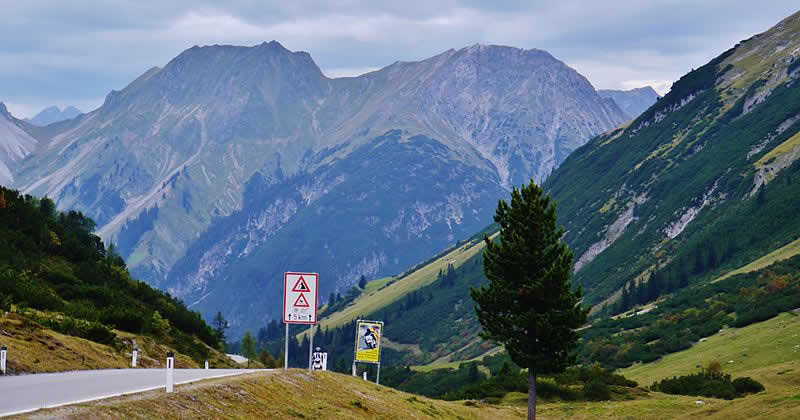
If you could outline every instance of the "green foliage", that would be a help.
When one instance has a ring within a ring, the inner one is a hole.
[[[192,335],[212,346],[217,343],[213,332],[197,313],[189,311],[184,303],[131,277],[114,246],[105,247],[100,238],[90,232],[96,227],[94,222],[79,212],[57,212],[51,200],[44,198],[40,200],[0,186],[0,303],[9,308],[12,302],[17,306],[64,313],[63,320],[49,319],[42,321],[55,330],[108,344],[113,341],[112,327],[134,333],[168,334],[177,349],[184,348],[191,355],[202,355],[208,351],[193,340]]]
[[[611,367],[625,367],[637,362],[647,363],[667,354],[686,349],[703,337],[714,334],[726,325],[740,327],[769,319],[781,313],[800,307],[800,255],[780,262],[762,270],[734,276],[719,282],[689,287],[659,302],[657,307],[644,314],[615,319],[599,320],[583,332],[583,341],[578,354],[582,361],[595,361]]]
[[[244,357],[248,358],[248,367],[249,365],[249,360],[256,358],[257,354],[255,341],[252,335],[248,329],[241,340],[241,351]]]
[[[583,390],[584,395],[588,400],[595,401],[602,401],[609,400],[611,396],[610,390],[607,384],[596,378],[593,378],[588,381],[584,383]]]
[[[150,326],[151,330],[153,334],[161,337],[165,337],[169,334],[170,328],[169,321],[163,318],[158,311],[155,311],[151,319]]]
[[[763,385],[749,377],[739,378],[732,380],[730,375],[723,373],[718,364],[713,364],[697,373],[664,379],[655,383],[651,386],[651,390],[672,394],[722,398],[728,400],[741,397],[749,393],[756,393],[764,390]]]
[[[487,247],[484,256],[484,271],[489,281],[488,285],[471,291],[477,316],[483,328],[482,337],[503,344],[514,362],[529,369],[532,374],[560,373],[575,360],[570,351],[577,346],[578,335],[574,330],[585,323],[588,310],[580,306],[581,290],[573,291],[569,279],[572,263],[572,253],[561,240],[563,229],[556,228],[555,204],[532,180],[529,185],[512,191],[510,205],[501,199],[494,219],[500,226],[500,242],[496,243],[486,238]]]

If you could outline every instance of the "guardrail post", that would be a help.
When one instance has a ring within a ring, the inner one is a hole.
[[[6,366],[7,360],[7,348],[6,346],[2,346],[1,348],[0,346],[0,371],[1,371],[3,375],[5,375],[7,370]]]
[[[166,377],[166,393],[172,393],[173,391],[174,375],[173,377],[174,361],[174,355],[171,351],[167,353]]]
[[[132,354],[132,359],[131,364],[132,368],[136,368],[137,366],[138,353],[138,349],[136,348],[134,348]]]

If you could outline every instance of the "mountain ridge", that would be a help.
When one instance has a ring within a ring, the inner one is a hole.
[[[447,51],[421,61],[397,63],[355,78],[327,79],[308,53],[289,51],[275,41],[250,47],[212,46],[189,48],[161,67],[151,68],[121,90],[110,92],[100,109],[38,130],[39,150],[15,168],[15,186],[27,193],[52,196],[62,208],[81,209],[97,220],[101,237],[120,244],[134,274],[212,312],[221,304],[205,302],[204,284],[217,283],[215,295],[225,294],[218,288],[251,290],[259,284],[232,285],[246,277],[273,278],[279,267],[257,268],[256,257],[289,266],[314,268],[331,279],[322,292],[347,289],[360,275],[378,276],[396,272],[484,226],[490,220],[492,203],[510,187],[533,177],[540,181],[572,151],[593,135],[613,128],[625,120],[621,110],[600,97],[585,77],[544,51],[480,45]],[[300,221],[319,228],[319,256],[307,245],[295,245],[305,250],[285,254],[274,240],[290,231],[302,236]],[[206,234],[217,224],[230,227],[218,239],[239,251],[230,255]],[[383,241],[356,241],[368,231]],[[415,240],[426,244],[420,248],[403,245]],[[363,216],[354,220],[342,208]],[[352,173],[366,177],[366,187]],[[385,161],[383,168],[370,164]],[[362,166],[352,156],[361,156]]]

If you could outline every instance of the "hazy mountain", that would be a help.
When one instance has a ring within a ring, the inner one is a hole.
[[[616,103],[629,119],[633,119],[637,117],[655,103],[660,96],[652,87],[648,86],[629,90],[597,90],[598,94],[604,98],[610,98]]]
[[[32,118],[24,120],[32,125],[41,126],[45,126],[57,122],[71,119],[81,114],[83,112],[72,106],[67,106],[62,110],[56,106],[51,106],[44,109]]]
[[[21,127],[23,123],[12,116],[8,111],[4,103],[0,102],[0,185],[10,185],[14,179],[12,169],[15,164],[33,151],[34,151],[37,145],[37,140],[32,137]]]
[[[587,302],[597,303],[610,296],[617,297],[622,285],[655,280],[650,296],[714,278],[718,274],[750,262],[800,237],[800,173],[800,13],[795,13],[767,31],[738,44],[704,66],[688,73],[673,85],[671,91],[627,126],[597,137],[568,157],[544,185],[559,202],[559,218],[567,230],[566,238],[576,251],[575,280],[587,286]]]
[[[544,51],[480,45],[449,51],[419,62],[401,62],[355,78],[327,79],[306,52],[290,52],[275,41],[252,47],[216,46],[190,48],[163,67],[149,70],[121,91],[112,91],[99,109],[50,127],[38,137],[47,145],[17,168],[15,184],[26,192],[52,196],[62,208],[80,208],[98,222],[100,235],[116,241],[135,273],[187,300],[208,314],[223,307],[234,322],[254,322],[277,315],[278,275],[287,269],[320,271],[323,293],[346,289],[363,274],[372,277],[398,271],[490,222],[496,200],[508,188],[533,177],[541,182],[569,153],[595,135],[613,128],[626,120],[619,108],[600,97],[585,78]]]

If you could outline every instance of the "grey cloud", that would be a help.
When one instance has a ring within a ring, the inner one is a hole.
[[[418,0],[377,2],[373,0],[315,1],[274,1],[248,0],[224,2],[206,0],[152,1],[90,1],[52,2],[32,1],[4,2],[0,39],[0,99],[30,108],[36,103],[97,103],[110,89],[119,89],[153,65],[161,66],[191,45],[222,44],[252,45],[275,38],[289,49],[309,51],[321,68],[333,74],[347,74],[390,64],[397,60],[415,60],[478,42],[544,49],[584,74],[597,88],[627,88],[643,80],[667,84],[693,67],[697,67],[739,41],[764,30],[795,11],[795,1],[770,1],[754,7],[753,2],[713,0],[700,2],[684,0],[620,1],[539,1]]]

